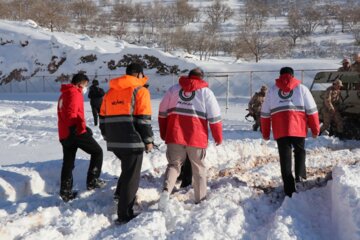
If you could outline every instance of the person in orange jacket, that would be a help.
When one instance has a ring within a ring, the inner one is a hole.
[[[95,188],[99,188],[104,186],[105,182],[99,178],[101,171],[103,159],[103,152],[101,147],[92,136],[92,132],[90,128],[86,127],[84,112],[84,101],[83,92],[87,92],[85,90],[89,81],[88,77],[84,74],[80,73],[74,75],[70,84],[63,84],[61,87],[61,96],[59,97],[57,110],[58,118],[58,125],[59,139],[63,148],[63,163],[61,175],[60,197],[66,202],[76,198],[77,192],[72,190],[73,180],[72,171],[74,167],[75,156],[78,148],[79,148],[91,155],[90,163],[87,175],[87,189],[91,190]]]
[[[142,161],[144,151],[148,152],[153,149],[153,133],[151,125],[151,114],[152,114],[149,90],[144,86],[149,79],[143,74],[143,69],[141,65],[136,63],[132,63],[126,67],[126,75],[110,80],[110,88],[104,97],[100,112],[100,128],[103,136],[107,143],[107,149],[115,154],[121,160],[121,173],[115,193],[115,198],[118,198],[118,218],[115,223],[119,224],[126,223],[135,217],[133,207],[136,195],[139,185]]]

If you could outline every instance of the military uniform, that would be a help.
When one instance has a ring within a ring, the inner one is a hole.
[[[265,98],[265,94],[266,88],[265,91],[256,92],[248,104],[248,109],[251,114],[254,118],[255,122],[253,126],[253,130],[256,131],[260,126],[260,116],[261,108]]]
[[[325,95],[323,109],[322,108],[323,120],[323,124],[320,130],[321,133],[329,128],[332,120],[335,122],[336,128],[336,132],[337,132],[339,136],[341,136],[343,132],[343,126],[342,119],[341,115],[339,111],[339,107],[342,99],[341,97],[341,93],[340,89],[336,89],[335,85],[328,88]],[[342,87],[342,83],[340,83],[341,85]]]
[[[356,62],[352,64],[351,67],[351,71],[354,72],[359,72],[360,74],[360,62]]]
[[[347,72],[351,71],[351,67],[341,67],[336,71],[341,72]]]
[[[351,69],[350,60],[346,58],[344,59],[343,59],[342,63],[342,67],[341,67],[336,71],[341,72],[347,72],[351,71]]]

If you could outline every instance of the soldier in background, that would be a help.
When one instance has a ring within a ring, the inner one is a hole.
[[[354,72],[359,72],[360,74],[360,53],[358,53],[354,55],[354,62],[351,66],[351,71]]]
[[[248,110],[250,115],[254,118],[255,122],[253,126],[253,130],[256,131],[260,126],[260,114],[262,105],[264,101],[267,90],[267,86],[263,85],[260,90],[260,92],[256,92],[249,102],[248,105]]]
[[[324,99],[322,115],[323,113],[323,124],[321,127],[320,131],[320,135],[326,130],[328,130],[332,121],[334,121],[334,122],[336,126],[336,135],[340,138],[342,138],[343,134],[343,127],[342,118],[339,109],[340,105],[342,101],[341,92],[340,90],[343,85],[341,80],[338,79],[333,82],[333,86],[329,87],[326,92],[325,98]]]
[[[341,72],[347,72],[351,71],[351,67],[350,60],[346,58],[344,59],[343,59],[342,63],[342,67],[341,67],[336,71]]]

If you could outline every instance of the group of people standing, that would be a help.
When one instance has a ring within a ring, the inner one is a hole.
[[[97,125],[97,114],[99,114],[100,129],[107,146],[107,150],[113,152],[121,162],[121,172],[114,195],[118,202],[116,223],[125,223],[136,217],[133,208],[139,184],[144,151],[149,153],[154,147],[154,136],[151,124],[152,111],[150,93],[147,87],[148,77],[144,75],[142,65],[134,63],[127,66],[125,75],[112,79],[109,84],[110,87],[106,94],[98,86],[98,82],[94,81],[89,94],[94,116],[94,124]],[[171,87],[165,94],[159,106],[158,119],[161,139],[167,144],[166,156],[168,163],[159,203],[159,209],[165,209],[183,165],[187,161],[191,162],[192,180],[196,205],[206,198],[207,183],[206,176],[206,168],[204,163],[208,141],[208,125],[217,146],[223,142],[221,113],[219,105],[213,93],[204,79],[204,72],[199,68],[194,68],[188,75],[179,78],[179,83]],[[252,128],[256,130],[261,125],[262,138],[269,141],[271,128],[278,147],[281,171],[285,194],[290,197],[296,190],[296,182],[301,182],[306,179],[305,148],[305,139],[309,128],[314,139],[320,134],[319,116],[314,99],[308,88],[294,77],[294,70],[288,66],[280,69],[280,76],[270,88],[263,86],[249,104],[249,108],[257,110],[253,112],[256,122]],[[76,150],[80,148],[91,155],[90,163],[86,180],[88,190],[104,187],[105,181],[99,178],[103,159],[102,149],[92,136],[92,132],[86,125],[84,114],[84,103],[83,93],[89,81],[87,75],[75,74],[70,84],[62,84],[58,107],[58,115],[59,137],[64,153],[61,175],[60,196],[65,202],[76,198],[76,192],[72,190],[72,172],[74,165]],[[295,156],[295,178],[292,173],[292,148]],[[341,82],[335,82],[333,86],[341,86]],[[94,98],[101,98],[101,105]]]
[[[94,116],[94,124],[97,125],[97,113],[99,113],[100,130],[107,145],[107,149],[115,154],[121,162],[121,172],[114,195],[118,202],[116,223],[120,224],[128,222],[136,216],[133,210],[136,195],[139,185],[143,153],[152,151],[154,144],[154,136],[151,125],[152,110],[149,91],[147,87],[148,77],[144,75],[142,65],[133,63],[127,66],[125,75],[111,80],[109,84],[110,88],[106,94],[98,87],[98,82],[93,82],[89,95]],[[208,124],[217,145],[222,143],[222,123],[219,105],[212,91],[208,88],[208,84],[203,80],[204,74],[201,69],[195,68],[189,72],[188,76],[181,77],[178,84],[169,89],[160,104],[159,117],[160,136],[168,146],[166,154],[168,162],[164,183],[159,205],[160,209],[164,208],[185,160],[191,161],[193,184],[195,195],[195,202],[199,203],[206,198],[206,168],[204,162],[208,140]],[[62,145],[64,154],[61,174],[60,197],[66,202],[74,199],[78,193],[72,189],[72,172],[74,165],[76,151],[79,148],[91,155],[87,179],[87,190],[104,187],[106,182],[99,178],[103,159],[102,147],[93,139],[91,130],[86,125],[84,114],[84,100],[83,95],[89,81],[88,76],[80,73],[73,76],[71,83],[62,85],[58,106],[58,116],[59,138]],[[98,102],[93,99],[98,98],[102,100],[100,110]]]

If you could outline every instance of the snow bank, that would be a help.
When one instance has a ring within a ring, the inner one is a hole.
[[[359,182],[360,170],[360,164],[357,165],[337,167],[333,170],[333,179],[331,192],[332,200],[332,226],[338,239],[360,239],[360,186]]]

